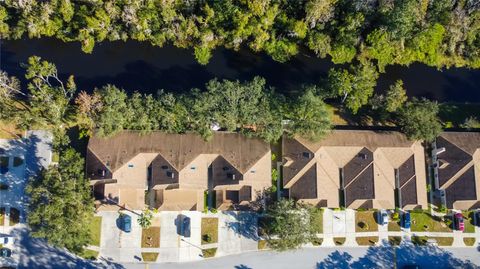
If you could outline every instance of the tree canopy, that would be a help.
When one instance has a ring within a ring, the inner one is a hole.
[[[288,124],[287,131],[290,134],[296,134],[312,140],[318,140],[328,133],[328,132],[332,127],[331,119],[332,117],[332,113],[319,95],[315,93],[314,89],[311,88],[306,90],[304,94],[298,98],[295,102],[292,102],[286,113],[288,121],[291,121]]]
[[[398,123],[404,133],[411,139],[421,139],[431,143],[442,131],[442,126],[438,117],[439,107],[437,103],[423,99],[419,100],[415,98],[411,101],[408,101],[400,111],[398,119]]]
[[[349,63],[357,59],[375,61],[383,72],[385,66],[391,64],[409,64],[417,61],[433,66],[459,66],[480,67],[480,7],[475,1],[453,0],[404,0],[392,1],[324,0],[293,1],[287,0],[235,0],[177,1],[143,0],[119,1],[106,0],[86,1],[56,0],[49,1],[26,0],[22,1],[1,1],[0,6],[0,38],[5,39],[55,37],[67,42],[78,41],[85,52],[92,52],[97,42],[129,39],[148,42],[158,47],[169,43],[181,48],[191,48],[197,61],[202,64],[207,64],[215,48],[220,46],[237,50],[243,46],[257,52],[262,51],[267,53],[275,60],[284,62],[299,52],[302,46],[308,47],[320,57],[330,56],[334,63]]]
[[[38,176],[31,178],[25,191],[30,195],[28,219],[27,220],[33,237],[44,238],[51,244],[59,247],[63,247],[77,254],[83,253],[83,247],[89,244],[90,240],[90,235],[89,224],[93,215],[94,206],[88,181],[84,176],[84,162],[82,157],[70,147],[60,151],[60,156],[58,165],[50,166],[47,170],[43,170]]]

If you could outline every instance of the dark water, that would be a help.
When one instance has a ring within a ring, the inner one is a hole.
[[[129,91],[154,92],[159,89],[174,91],[184,91],[194,87],[202,87],[209,80],[215,77],[230,79],[248,80],[257,75],[264,77],[269,85],[273,86],[280,92],[288,94],[298,92],[303,84],[317,83],[326,76],[328,71],[334,65],[327,59],[319,59],[307,52],[301,53],[286,63],[278,63],[263,53],[253,53],[246,49],[235,51],[218,48],[214,52],[209,65],[203,66],[195,61],[192,51],[168,46],[162,48],[154,47],[148,44],[133,41],[123,42],[104,42],[96,46],[92,54],[86,54],[81,51],[79,43],[66,43],[53,39],[34,39],[32,40],[3,41],[1,49],[1,58],[0,67],[12,75],[23,77],[24,73],[19,63],[25,63],[30,55],[37,55],[56,64],[62,75],[73,74],[80,89],[90,91],[94,88],[110,83],[124,88]],[[377,88],[378,91],[386,88],[397,79],[403,79],[409,96],[422,96],[444,102],[480,102],[480,70],[471,70],[464,68],[458,68],[441,71],[421,64],[414,64],[409,67],[396,66],[388,67],[385,74],[380,75]]]

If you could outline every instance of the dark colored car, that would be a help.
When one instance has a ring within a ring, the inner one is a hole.
[[[11,257],[12,251],[10,249],[6,248],[1,248],[0,251],[0,257],[6,258]]]
[[[455,213],[454,216],[455,229],[463,232],[464,230],[464,222],[463,215],[460,213]]]
[[[121,229],[125,232],[131,232],[131,217],[128,215],[124,214],[120,216],[121,220]]]
[[[480,210],[478,210],[474,212],[475,221],[475,225],[477,226],[480,226]]]
[[[411,219],[410,214],[409,212],[405,212],[403,215],[402,220],[402,224],[403,228],[408,229],[410,229],[411,223]]]
[[[188,237],[190,237],[190,218],[186,216],[185,215],[182,219],[182,230],[183,236]]]

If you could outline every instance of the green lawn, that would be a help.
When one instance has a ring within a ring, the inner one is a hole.
[[[143,252],[141,253],[142,257],[142,260],[148,262],[156,262],[156,261],[158,257],[159,253],[153,252]]]
[[[1,207],[3,208],[0,208],[0,226],[3,226],[4,225],[5,217],[5,208]]]
[[[9,163],[9,157],[3,156],[1,157],[0,158],[0,167],[8,167]]]
[[[453,104],[445,103],[440,105],[439,116],[442,122],[444,122],[447,127],[460,127],[460,125],[464,123],[465,119],[472,117],[476,117],[478,121],[480,118],[478,115],[480,115],[480,104]],[[480,128],[478,125],[477,128]]]
[[[447,226],[444,221],[440,218],[433,216],[426,212],[411,212],[411,231],[416,232],[421,232],[425,231],[430,232],[450,232],[452,231],[451,227]]]
[[[267,249],[268,245],[267,246],[267,241],[265,240],[259,240],[258,243],[258,249],[261,250]]]
[[[355,231],[358,232],[369,232],[378,231],[378,225],[375,218],[376,214],[374,211],[357,211],[355,214],[355,224],[356,222]]]
[[[345,237],[335,237],[333,238],[334,240],[335,245],[343,245],[345,243],[346,239]]]
[[[142,234],[141,247],[144,248],[159,248],[160,246],[160,227],[157,227],[153,226],[146,229],[142,229]]]
[[[475,243],[475,238],[471,237],[467,237],[463,238],[463,240],[466,246],[473,246]]]
[[[402,241],[402,237],[400,236],[390,236],[389,235],[388,240],[391,245],[397,246],[400,245],[401,241]]]
[[[320,246],[323,242],[323,238],[313,238],[311,241],[311,243],[315,246]]]
[[[401,231],[400,221],[389,221],[388,226],[388,231]]]
[[[357,237],[356,239],[357,243],[361,246],[370,246],[374,245],[379,241],[379,237],[378,236],[375,236],[371,237]]]
[[[100,216],[94,216],[90,225],[91,236],[90,245],[99,246],[100,246],[101,231],[102,217]]]
[[[216,253],[217,249],[218,248],[211,248],[209,249],[203,249],[202,252],[203,257],[206,258],[214,257]]]
[[[20,213],[18,209],[14,208],[10,208],[10,219],[9,217],[10,222],[10,226],[13,226],[19,223],[20,219]]]
[[[428,240],[430,239],[434,239],[439,246],[451,246],[453,243],[453,237],[436,237],[418,236],[412,236],[412,242],[417,245],[426,245]]]
[[[475,233],[475,227],[473,223],[474,219],[474,212],[470,211],[464,211],[466,212],[462,212],[464,217],[464,223],[465,227],[464,232],[467,233]]]
[[[85,259],[92,260],[93,260],[97,259],[99,252],[93,250],[85,249],[84,249],[83,253],[79,256]]]
[[[315,208],[310,211],[310,216],[311,226],[315,233],[323,233],[323,210],[318,208]]]
[[[201,242],[202,244],[217,243],[218,241],[218,218],[202,218],[201,223],[201,236],[202,241]]]

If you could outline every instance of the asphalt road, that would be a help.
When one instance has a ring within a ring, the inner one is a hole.
[[[229,269],[304,269],[371,268],[394,268],[394,260],[397,260],[397,268],[402,268],[407,265],[417,264],[422,268],[433,268],[437,269],[446,268],[480,268],[480,252],[475,248],[444,248],[440,249],[436,247],[415,247],[411,245],[404,245],[396,249],[394,256],[394,249],[389,246],[342,248],[305,248],[301,250],[282,252],[281,253],[268,251],[262,252],[254,252],[191,263],[170,263],[150,265],[140,264],[122,264],[125,268],[138,269],[144,268],[155,269],[159,268],[166,269],[185,269],[189,268],[202,269],[222,268]]]

